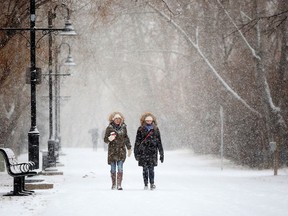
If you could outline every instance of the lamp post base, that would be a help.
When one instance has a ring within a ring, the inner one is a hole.
[[[35,163],[34,168],[35,169],[39,169],[39,137],[40,135],[37,129],[36,130],[30,131],[29,130],[28,137],[28,159],[29,161],[33,161]]]
[[[56,163],[59,163],[59,158],[60,150],[60,146],[61,138],[59,137],[57,137],[55,141],[55,157]]]
[[[56,163],[55,150],[55,146],[56,142],[53,140],[48,140],[48,167],[56,167]]]

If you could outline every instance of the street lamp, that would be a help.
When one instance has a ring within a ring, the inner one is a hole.
[[[36,13],[35,0],[30,0],[30,47],[31,45],[30,52],[30,63],[31,85],[31,125],[30,129],[28,133],[28,153],[29,151],[28,157],[29,161],[33,161],[35,164],[35,168],[38,169],[39,167],[39,138],[40,134],[37,128],[36,119],[36,80],[37,82],[36,75],[36,32],[35,27],[36,17]]]
[[[70,11],[68,7],[63,3],[60,6],[65,8],[67,12],[67,16],[65,18],[65,26],[62,32],[60,32],[60,35],[64,35],[68,36],[77,35],[77,34],[74,29],[74,27],[73,27],[71,22],[70,21]],[[57,4],[56,7],[55,6],[54,10],[55,12],[58,6]]]
[[[72,54],[69,54],[65,62],[64,61],[64,65],[69,66],[75,66],[76,64],[73,59],[71,55]]]
[[[37,128],[36,113],[36,84],[39,83],[39,70],[36,66],[36,31],[48,31],[49,34],[55,31],[61,31],[66,32],[67,36],[70,30],[72,35],[76,35],[75,34],[73,27],[68,19],[65,24],[65,27],[61,29],[51,28],[36,28],[36,6],[35,4],[36,0],[30,0],[30,28],[0,28],[1,31],[30,31],[30,67],[29,69],[30,73],[30,77],[29,84],[31,84],[31,125],[30,129],[28,133],[28,160],[34,162],[35,164],[34,168],[37,169],[39,168],[39,138],[40,134]],[[68,14],[67,18],[70,18],[69,9],[66,7]],[[60,5],[63,6],[64,4]]]
[[[57,48],[56,52],[55,71],[56,76],[55,77],[55,141],[56,145],[55,146],[57,154],[56,153],[56,158],[57,160],[59,156],[59,152],[61,152],[61,145],[60,126],[60,76],[64,76],[68,74],[60,74],[60,69],[61,65],[58,66],[58,59],[62,46],[64,46],[64,45],[68,46],[68,56],[65,61],[64,64],[64,65],[69,66],[75,66],[76,64],[73,59],[71,55],[71,47],[68,43],[64,42],[62,42]]]
[[[52,70],[52,33],[53,32],[49,31],[49,82],[49,129],[48,150],[48,162],[47,167],[55,167],[56,166],[55,149],[56,144],[53,136],[53,91]],[[63,30],[61,31],[60,35],[67,36],[72,36],[77,35],[70,21],[70,13],[68,7],[64,4],[59,5],[67,10],[67,16],[65,19],[65,26]],[[57,4],[52,12],[51,8],[48,12],[48,29],[52,29],[53,25],[53,21],[56,17],[56,11],[58,7],[58,5]],[[42,167],[45,169],[46,167]]]
[[[65,26],[63,32],[60,33],[60,35],[63,35],[70,36],[68,35],[72,36],[77,35],[77,34],[74,29],[74,28],[71,23],[70,20],[66,20],[65,22]]]

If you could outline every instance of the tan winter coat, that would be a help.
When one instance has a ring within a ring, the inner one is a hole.
[[[120,160],[124,162],[126,158],[126,147],[128,150],[132,148],[131,147],[130,140],[127,133],[127,128],[125,122],[124,124],[124,119],[123,115],[119,113],[122,117],[122,121],[118,127],[115,125],[112,119],[115,114],[114,112],[109,118],[110,123],[106,129],[105,133],[104,142],[108,144],[108,162],[109,166],[112,162],[120,161]],[[116,139],[110,142],[108,139],[109,135],[110,137],[111,132],[116,132]]]

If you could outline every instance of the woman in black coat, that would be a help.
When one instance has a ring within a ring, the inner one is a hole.
[[[140,121],[141,125],[138,129],[137,132],[134,149],[134,153],[135,157],[138,162],[138,165],[143,167],[143,171],[144,189],[148,189],[148,178],[149,180],[151,190],[155,189],[156,187],[154,183],[154,177],[155,175],[154,168],[158,163],[158,150],[160,155],[160,160],[163,164],[164,158],[164,154],[159,127],[158,129],[155,116],[151,113],[144,113],[141,117]]]

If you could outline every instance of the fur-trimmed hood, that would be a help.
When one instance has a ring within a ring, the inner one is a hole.
[[[113,119],[115,115],[120,115],[121,117],[121,124],[124,123],[125,119],[123,114],[122,113],[117,111],[118,112],[115,112],[111,113],[108,119],[108,120],[110,123],[113,122]]]
[[[145,123],[145,118],[149,116],[151,116],[153,119],[152,125],[153,123],[156,127],[157,125],[157,120],[155,116],[150,112],[146,112],[141,116],[140,121],[140,125],[143,126],[147,123]]]

